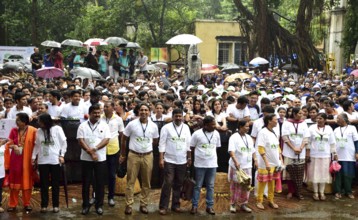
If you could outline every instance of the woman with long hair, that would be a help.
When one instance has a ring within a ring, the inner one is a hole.
[[[306,150],[306,146],[308,142],[310,135],[309,130],[307,125],[303,119],[303,111],[299,107],[295,107],[292,109],[292,113],[289,119],[283,123],[282,130],[282,138],[284,143],[283,148],[284,163],[287,169],[283,171],[283,180],[286,180],[288,187],[288,193],[287,198],[290,199],[293,195],[302,201],[303,197],[301,191],[303,180],[305,164]]]
[[[223,111],[221,101],[219,100],[214,100],[211,104],[211,111],[207,112],[207,115],[210,115],[214,117],[216,122],[217,123],[216,128],[218,131],[225,131],[229,130],[227,128],[226,119],[226,115]]]
[[[254,143],[250,135],[247,134],[249,130],[249,124],[246,120],[242,120],[238,122],[238,132],[233,134],[230,138],[229,141],[228,151],[230,155],[228,177],[230,184],[231,201],[230,204],[230,211],[234,213],[236,212],[236,206],[237,204],[240,208],[242,210],[249,213],[253,211],[247,206],[249,198],[250,192],[247,187],[241,185],[237,182],[237,178],[236,171],[242,169],[246,174],[251,176],[252,172],[252,161],[254,161],[257,167],[257,161],[256,157]]]
[[[52,198],[53,212],[55,213],[59,212],[59,194],[60,178],[61,170],[60,165],[64,163],[64,156],[67,150],[67,146],[66,137],[63,130],[60,126],[54,124],[50,114],[44,113],[38,116],[38,122],[40,127],[37,131],[35,145],[32,155],[32,165],[38,164],[40,175],[41,197],[41,212],[43,213],[47,212],[48,202],[49,198],[48,191],[49,185],[49,181],[51,178]]]
[[[340,172],[336,173],[333,185],[336,199],[340,199],[343,192],[350,198],[354,200],[354,196],[352,192],[352,181],[355,176],[355,169],[356,161],[358,157],[358,135],[357,130],[354,125],[349,125],[349,120],[347,114],[342,113],[337,116],[337,122],[339,126],[334,130],[334,134],[336,139],[337,146],[336,148],[338,157],[338,161],[341,166]]]
[[[334,160],[337,160],[336,147],[336,142],[333,130],[329,125],[326,125],[327,118],[327,114],[323,113],[319,113],[316,118],[317,124],[309,126],[310,136],[309,143],[306,148],[307,161],[311,161],[308,164],[307,174],[308,182],[313,183],[313,189],[314,193],[313,198],[315,200],[325,200],[326,198],[324,194],[325,186],[326,183],[332,183],[332,178],[330,174],[329,169],[331,158],[331,154],[335,155],[334,156]]]
[[[257,202],[256,206],[260,209],[264,209],[263,202],[263,196],[266,185],[268,185],[268,194],[269,206],[277,210],[278,206],[274,201],[275,180],[279,179],[280,177],[279,173],[281,172],[283,163],[282,160],[281,149],[280,149],[278,136],[273,129],[277,126],[277,118],[275,114],[270,113],[264,117],[264,128],[259,132],[256,140],[257,144],[257,149],[260,155],[258,158],[258,172],[257,179],[258,183]]]

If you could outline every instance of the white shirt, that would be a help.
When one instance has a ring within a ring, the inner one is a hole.
[[[30,117],[32,116],[32,112],[31,108],[27,107],[28,106],[23,106],[23,109],[22,110],[18,110],[16,107],[18,106],[16,105],[14,106],[10,109],[10,110],[7,115],[7,119],[16,119],[16,114],[19,113],[25,113]]]
[[[357,120],[358,118],[358,113],[356,112],[352,112],[352,114],[349,113],[345,111],[343,113],[347,114],[347,116],[350,121],[353,120]]]
[[[270,167],[274,167],[282,165],[281,164],[281,163],[279,155],[280,149],[278,137],[276,133],[275,134],[269,130],[265,127],[258,133],[257,140],[256,139],[257,146],[261,146],[265,148],[265,154],[270,166]],[[259,155],[258,158],[258,167],[262,169],[266,169],[266,165],[261,155]]]
[[[161,131],[159,145],[159,152],[165,152],[164,157],[164,161],[169,163],[176,164],[183,164],[187,163],[187,152],[190,151],[190,146],[191,134],[188,125],[183,123],[179,126],[175,125],[175,123],[169,123],[164,125]]]
[[[253,155],[256,151],[254,146],[253,139],[247,134],[246,133],[244,137],[240,135],[240,134],[236,132],[231,136],[229,140],[228,151],[234,152],[241,169],[245,169],[252,168],[252,161]],[[235,166],[234,162],[232,158],[229,159],[229,164],[231,167],[236,169]]]
[[[213,115],[212,111],[208,111],[206,114],[206,115],[211,116],[213,116],[215,119],[217,123],[221,123],[223,120],[224,117],[225,119],[228,115],[224,112],[220,112],[220,114],[215,114]]]
[[[336,144],[334,133],[331,127],[327,125],[322,129],[323,128],[319,129],[318,128],[317,124],[316,124],[309,127],[310,135],[310,156],[314,158],[330,158],[331,152],[330,145],[332,144]]]
[[[67,150],[67,144],[66,139],[67,139],[62,128],[62,127],[56,125],[50,128],[50,135],[51,135],[49,143],[45,143],[45,136],[44,132],[42,128],[37,129],[35,144],[34,149],[32,155],[32,159],[36,158],[37,155],[38,159],[38,164],[49,164],[54,165],[59,164],[59,158],[60,156],[64,156]]]
[[[147,153],[153,151],[152,142],[153,144],[153,138],[159,138],[159,134],[157,125],[149,119],[146,124],[142,124],[138,118],[130,122],[129,123],[126,127],[123,133],[126,136],[130,138],[129,145],[129,149],[139,153]]]
[[[239,119],[239,120],[244,118],[245,117],[250,116],[250,112],[248,106],[247,106],[243,109],[238,109],[236,108],[236,104],[230,104],[228,107],[226,112],[229,117],[230,115],[230,114],[237,119]]]
[[[77,134],[77,139],[82,138],[83,138],[86,144],[91,148],[95,148],[102,140],[106,138],[110,139],[111,137],[109,126],[104,122],[100,120],[95,124],[94,125],[88,120],[86,121],[81,123],[78,129]],[[96,151],[98,157],[98,161],[101,162],[106,160],[106,147],[104,147]],[[93,161],[92,158],[85,150],[81,149],[81,154],[80,159],[86,161]]]
[[[263,121],[264,117],[260,118],[254,121],[251,133],[251,137],[256,138],[258,135],[259,131],[263,129],[264,125],[264,119]],[[279,136],[280,132],[279,124],[277,122],[277,126],[273,128],[274,132]]]
[[[297,123],[293,123],[288,121],[285,121],[282,126],[282,136],[287,136],[290,141],[296,148],[300,148],[304,138],[308,138],[310,137],[310,133],[306,122]],[[298,157],[292,149],[285,142],[283,148],[283,150],[282,155],[289,158],[297,159]],[[306,153],[306,149],[303,149],[299,155],[300,160],[301,159],[305,159]]]
[[[107,153],[108,155],[112,155],[118,152],[119,150],[119,139],[118,141],[119,132],[123,132],[124,130],[124,126],[122,118],[117,115],[118,114],[113,113],[112,117],[108,119],[106,118],[105,114],[101,116],[101,120],[107,124],[108,124],[110,132],[110,136],[111,136],[108,144],[107,145]]]
[[[1,145],[3,146],[0,146],[0,179],[5,177],[5,167],[4,163],[5,161],[4,159],[5,145]],[[1,185],[0,187],[2,187]]]
[[[48,106],[48,114],[52,116],[54,118],[59,118],[61,115],[62,110],[64,105],[63,104],[59,105],[53,105],[53,104],[49,102],[45,104],[49,105]]]
[[[61,113],[61,117],[67,118],[80,119],[82,123],[84,119],[84,117],[85,113],[86,114],[84,106],[80,104],[77,106],[72,105],[72,103],[67,103],[63,108]]]
[[[339,162],[340,161],[356,161],[355,156],[355,146],[354,141],[358,141],[358,135],[356,127],[351,125],[349,125],[345,127],[338,127],[334,130],[334,134],[336,139],[336,148]]]
[[[195,148],[195,152],[194,157],[195,155],[194,165],[195,167],[206,168],[213,168],[218,167],[217,158],[216,148],[221,146],[220,136],[218,132],[219,131],[214,130],[213,132],[205,132],[205,134],[203,129],[199,129],[193,133],[192,138],[190,144],[191,147]]]

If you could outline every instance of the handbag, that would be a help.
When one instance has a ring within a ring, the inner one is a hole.
[[[183,183],[182,189],[180,195],[181,199],[185,200],[187,201],[192,199],[193,195],[194,188],[196,184],[195,180],[192,178],[191,177],[189,169],[186,174],[186,176]]]
[[[332,174],[334,174],[340,171],[341,167],[341,165],[336,161],[332,161],[329,168],[329,172]]]

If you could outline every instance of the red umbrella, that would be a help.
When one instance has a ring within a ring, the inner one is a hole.
[[[358,77],[358,69],[353,70],[350,74],[350,75],[354,75],[354,77]]]
[[[36,74],[37,76],[45,79],[49,78],[53,78],[62,77],[63,75],[63,71],[61,69],[53,67],[46,67],[36,70]]]
[[[109,43],[105,42],[104,43],[104,39],[98,38],[91,38],[87,40],[83,43],[83,44],[87,46],[95,46],[106,45]]]
[[[218,67],[216,65],[210,64],[202,64],[201,70],[201,74],[213,74],[220,71]]]

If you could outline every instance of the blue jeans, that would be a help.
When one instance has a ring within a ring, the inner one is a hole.
[[[194,191],[192,201],[192,206],[196,208],[198,207],[199,197],[200,199],[200,193],[202,186],[205,180],[206,190],[206,204],[207,208],[212,208],[214,204],[213,195],[214,197],[214,186],[216,174],[216,169],[218,168],[201,168],[195,167],[195,176],[196,186],[194,187]]]

